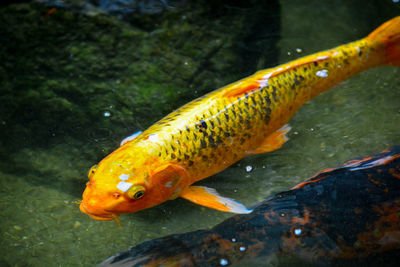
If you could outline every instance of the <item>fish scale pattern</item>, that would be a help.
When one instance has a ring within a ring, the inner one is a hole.
[[[247,78],[217,90],[195,100],[178,109],[155,124],[142,134],[137,141],[144,141],[149,135],[157,134],[159,146],[156,156],[166,161],[176,162],[186,169],[194,181],[199,180],[218,172],[251,153],[271,134],[287,123],[291,116],[306,102],[323,91],[328,89],[358,72],[380,63],[375,49],[365,39],[309,56],[279,67],[258,72]],[[252,89],[236,95],[230,95],[231,90],[250,85],[255,85]]]

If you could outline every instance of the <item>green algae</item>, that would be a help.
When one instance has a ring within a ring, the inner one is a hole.
[[[180,105],[211,90],[243,77],[259,69],[275,64],[280,49],[280,62],[362,37],[380,22],[393,16],[396,7],[389,1],[378,5],[382,8],[374,23],[362,17],[361,6],[341,1],[331,1],[309,8],[310,1],[281,1],[282,13],[273,8],[267,12],[273,19],[256,17],[273,2],[227,5],[225,1],[199,2],[156,16],[133,16],[130,21],[121,21],[108,15],[89,16],[60,9],[47,18],[43,18],[50,8],[35,4],[8,5],[0,8],[0,36],[4,36],[0,48],[1,105],[0,110],[0,219],[1,249],[0,266],[91,266],[109,256],[148,239],[212,226],[231,215],[212,210],[178,199],[150,209],[121,217],[122,230],[112,222],[95,221],[79,211],[77,203],[81,198],[88,168],[117,147],[122,138],[146,127]],[[249,206],[278,191],[285,190],[322,169],[335,166],[351,158],[377,152],[386,147],[400,143],[399,129],[400,121],[399,68],[384,67],[365,72],[309,102],[291,119],[290,141],[279,151],[247,158],[218,175],[202,181],[202,185],[217,188],[221,194],[237,199]],[[371,1],[365,15],[374,10],[376,2]],[[277,51],[274,45],[280,34],[282,38]],[[282,21],[282,31],[278,34],[279,26],[278,20]],[[253,166],[252,172],[246,172],[246,166]],[[308,19],[318,17],[318,24]]]
[[[146,127],[166,113],[191,99],[193,95],[198,96],[241,77],[241,55],[235,52],[248,31],[244,23],[250,15],[241,12],[227,10],[225,14],[217,14],[210,18],[211,10],[205,2],[189,3],[185,8],[175,10],[156,16],[138,16],[131,18],[136,24],[120,21],[111,16],[101,15],[91,17],[59,9],[48,17],[42,17],[49,11],[48,7],[32,4],[11,5],[1,8],[1,33],[7,40],[2,48],[2,60],[1,79],[5,82],[1,99],[3,103],[1,111],[4,126],[1,131],[2,139],[19,138],[8,150],[14,151],[22,147],[31,146],[50,142],[53,135],[61,136],[68,135],[81,140],[93,138],[90,130],[101,128],[115,128],[110,137],[119,138],[126,134],[126,125],[132,130],[138,130],[139,126]],[[102,110],[112,113],[109,119],[104,119]],[[215,5],[215,10],[223,11],[224,7]],[[231,30],[227,33],[225,29],[228,22]],[[247,71],[252,72],[256,70],[256,65]],[[115,145],[114,141],[109,147],[109,152]],[[274,42],[267,42],[271,47]],[[255,8],[246,7],[250,11]]]

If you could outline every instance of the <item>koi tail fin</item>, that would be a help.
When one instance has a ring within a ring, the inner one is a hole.
[[[368,40],[374,43],[379,47],[383,46],[385,57],[385,61],[382,63],[391,65],[400,66],[400,15],[386,22],[379,27],[366,37]]]

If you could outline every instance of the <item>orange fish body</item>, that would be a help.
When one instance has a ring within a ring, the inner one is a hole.
[[[280,148],[287,139],[285,135],[291,128],[286,124],[295,112],[306,102],[315,96],[359,72],[377,66],[387,64],[400,66],[400,16],[385,23],[365,38],[333,49],[310,55],[277,67],[260,71],[251,76],[214,91],[187,104],[173,112],[143,132],[127,138],[122,142],[120,147],[91,169],[89,173],[89,178],[80,207],[81,211],[98,220],[112,220],[122,213],[134,212],[154,206],[171,199],[182,197],[198,204],[224,211],[239,213],[249,213],[248,209],[239,203],[219,195],[213,189],[190,185],[196,182],[221,171],[248,155],[267,152]]]

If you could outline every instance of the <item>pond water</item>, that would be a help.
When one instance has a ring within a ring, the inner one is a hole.
[[[114,149],[123,138],[149,125],[178,106],[206,92],[245,76],[259,68],[286,62],[295,58],[361,38],[383,22],[400,13],[399,1],[281,0],[275,14],[276,32],[264,38],[275,41],[255,64],[250,72],[248,68],[230,68],[229,64],[238,63],[232,50],[214,57],[212,43],[197,43],[199,47],[183,44],[170,49],[162,44],[147,53],[150,60],[128,65],[116,56],[123,48],[127,54],[137,49],[143,54],[132,56],[132,60],[140,61],[147,48],[137,45],[138,40],[154,38],[177,38],[167,32],[161,37],[157,35],[171,25],[162,20],[172,18],[160,16],[154,25],[144,19],[125,22],[102,15],[103,22],[96,17],[57,9],[53,14],[45,14],[52,8],[32,3],[0,7],[2,46],[0,56],[5,65],[1,67],[1,98],[3,105],[0,116],[1,127],[0,202],[1,266],[91,266],[116,253],[147,240],[167,235],[212,227],[232,215],[197,206],[185,200],[178,199],[141,212],[120,216],[121,229],[113,222],[95,221],[79,211],[78,202],[84,189],[89,168]],[[342,83],[332,90],[317,97],[302,107],[291,120],[290,140],[280,149],[271,153],[248,157],[220,173],[199,183],[217,189],[222,195],[231,197],[250,207],[274,193],[287,189],[325,168],[332,167],[352,158],[378,152],[387,147],[400,144],[400,68],[386,66],[366,71]],[[8,39],[3,36],[26,41],[26,48],[21,50],[5,45]],[[170,68],[170,75],[177,81],[172,87],[164,83],[166,74],[159,71],[159,67]],[[210,52],[207,62],[199,64],[197,53]],[[200,83],[192,73],[203,73],[201,88],[194,91],[193,86]],[[173,55],[179,48],[189,52],[184,59]],[[213,25],[225,32],[236,31],[222,23]],[[118,31],[118,39],[108,40],[105,32]],[[130,76],[137,72],[153,80],[142,81]],[[255,10],[235,7],[235,15]],[[101,46],[114,47],[105,55],[101,55]],[[31,32],[29,27],[46,28],[47,32]],[[130,30],[138,22],[145,33]],[[220,41],[211,28],[209,33],[217,45]],[[187,90],[173,91],[178,86],[183,86],[191,83]],[[189,31],[184,39],[201,34]],[[120,43],[127,45],[132,38],[132,48],[121,47]],[[185,69],[185,65],[195,65],[197,70]],[[40,60],[27,60],[40,54]],[[265,16],[271,16],[271,10],[265,10]],[[223,57],[226,61],[222,65],[217,61]],[[70,31],[62,33],[63,27],[69,27]],[[127,90],[117,96],[118,89]],[[232,40],[223,35],[222,41]],[[32,25],[32,14],[37,15]],[[73,60],[77,65],[67,65]],[[180,82],[178,77],[188,77]],[[29,50],[29,43],[36,44]],[[191,12],[186,12],[189,21]],[[92,40],[103,40],[99,44]],[[183,22],[181,27],[189,27]],[[91,33],[83,33],[83,28]],[[210,73],[208,81],[206,69]],[[246,26],[244,19],[240,24]],[[112,92],[105,90],[112,87]]]

